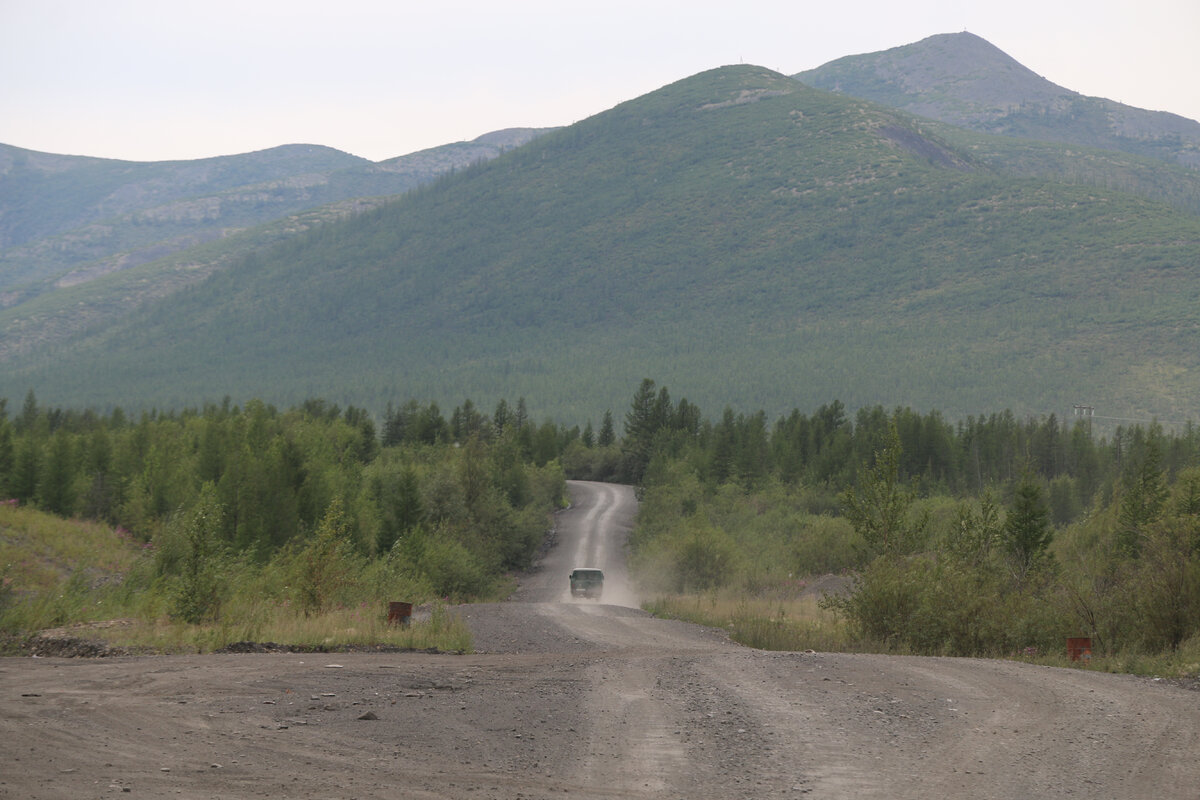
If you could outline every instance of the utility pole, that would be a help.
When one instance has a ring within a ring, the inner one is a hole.
[[[1094,406],[1077,404],[1074,407],[1074,416],[1077,418],[1085,418],[1087,421],[1087,426],[1089,438],[1092,436],[1092,420],[1095,411]]]

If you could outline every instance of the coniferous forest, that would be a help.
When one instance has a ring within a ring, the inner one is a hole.
[[[313,399],[284,411],[258,401],[134,415],[41,407],[31,391],[20,409],[0,400],[0,566],[4,568],[0,613],[10,640],[53,625],[131,616],[209,633],[200,647],[265,636],[284,618],[314,619],[395,597],[442,603],[502,597],[517,572],[530,566],[567,497],[565,478],[636,484],[642,500],[629,554],[644,595],[672,614],[727,595],[774,604],[776,617],[734,632],[760,646],[805,646],[802,621],[787,619],[787,602],[816,576],[838,575],[842,589],[825,596],[822,612],[837,620],[840,647],[934,654],[1005,656],[1056,652],[1066,636],[1090,636],[1098,653],[1128,659],[1194,657],[1200,636],[1200,433],[1147,424],[1094,433],[1086,420],[1020,419],[1007,411],[950,422],[940,412],[867,406],[851,412],[838,401],[775,418],[726,410],[714,417],[647,378],[635,389],[628,409],[574,426],[530,419],[524,398],[486,408],[467,400],[448,412],[413,400],[374,414]],[[94,551],[61,555],[86,540]]]

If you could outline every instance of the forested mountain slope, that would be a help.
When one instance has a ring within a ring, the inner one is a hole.
[[[631,386],[651,375],[704,408],[726,402],[771,413],[840,399],[849,406],[904,404],[962,414],[1001,408],[1061,414],[1077,401],[1129,415],[1191,414],[1198,384],[1195,308],[1200,297],[1200,217],[1160,203],[1095,185],[1013,176],[980,155],[994,139],[949,143],[928,122],[867,102],[821,91],[759,67],[734,65],[694,76],[554,133],[357,217],[329,224],[244,258],[198,285],[70,342],[5,364],[0,383],[36,389],[43,403],[179,406],[228,394],[284,402],[313,395],[374,408],[415,396],[452,404],[467,396],[485,405],[500,397],[528,396],[531,411],[581,421],[622,406]]]

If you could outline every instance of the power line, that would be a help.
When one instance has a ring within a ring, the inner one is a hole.
[[[1150,419],[1138,418],[1131,418],[1096,415],[1092,415],[1097,419],[1101,419],[1119,421],[1123,421],[1147,423],[1152,423],[1156,422],[1160,424],[1169,425],[1185,425],[1192,421],[1182,421],[1166,420],[1154,418]]]
[[[1074,408],[1073,416],[1090,420],[1094,419],[1129,422],[1144,423],[1157,423],[1165,425],[1176,425],[1183,426],[1191,423],[1191,421],[1186,421],[1166,420],[1155,418],[1148,419],[1142,418],[1134,418],[1100,415],[1095,413],[1095,407],[1090,405],[1076,404]]]

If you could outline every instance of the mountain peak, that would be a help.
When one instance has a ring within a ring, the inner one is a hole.
[[[670,108],[689,111],[704,111],[746,105],[762,99],[808,91],[808,87],[800,85],[793,79],[764,67],[748,64],[736,64],[717,67],[686,77],[647,94],[618,105],[613,111],[648,110],[656,108],[661,111]]]
[[[979,126],[1022,106],[1052,104],[1076,94],[1039,76],[981,37],[968,32],[935,35],[914,43],[874,53],[844,57],[793,77],[814,87],[869,99],[913,113],[964,126]]]
[[[950,124],[1010,137],[1069,143],[1141,155],[1192,167],[1200,167],[1200,123],[1172,114],[1137,109],[1103,98],[1087,97],[1046,80],[976,34],[965,32],[931,36],[918,42],[878,52],[844,57],[792,77],[813,87],[868,100]]]

